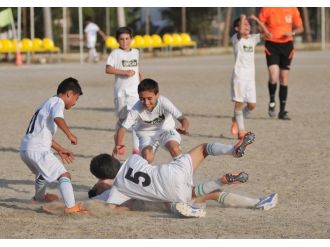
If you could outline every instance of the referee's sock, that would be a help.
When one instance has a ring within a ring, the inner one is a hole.
[[[277,86],[277,82],[274,83],[274,84],[269,81],[268,82],[268,87],[270,99],[270,102],[275,102],[275,97]]]
[[[75,201],[72,184],[71,183],[71,179],[67,177],[61,177],[59,180],[59,189],[60,191],[66,207],[69,208],[71,208],[75,206]]]
[[[219,179],[216,179],[218,180],[203,182],[205,183],[200,183],[195,186],[194,190],[196,197],[199,197],[207,194],[217,190],[221,189],[222,185]]]
[[[280,103],[280,112],[284,112],[285,110],[286,102],[288,91],[288,86],[282,85],[280,85],[279,95]]]
[[[45,179],[40,175],[35,181],[35,193],[34,200],[39,201],[43,201],[45,197],[46,187],[47,184]]]

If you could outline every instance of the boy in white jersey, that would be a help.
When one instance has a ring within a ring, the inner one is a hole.
[[[115,112],[118,118],[116,126],[117,131],[126,117],[128,112],[139,99],[137,91],[138,85],[142,79],[142,74],[139,65],[139,50],[130,47],[133,36],[133,32],[131,28],[127,27],[120,27],[116,33],[116,38],[119,44],[119,48],[112,51],[108,57],[105,72],[108,74],[115,74],[114,97]],[[137,137],[133,127],[132,131],[133,139],[133,153],[139,153],[139,145]]]
[[[125,131],[134,125],[139,141],[139,146],[142,156],[151,163],[153,162],[155,152],[159,146],[161,146],[169,151],[173,158],[179,158],[182,154],[180,146],[181,139],[180,134],[188,134],[188,130],[189,124],[188,120],[174,104],[167,98],[159,94],[159,87],[157,82],[148,78],[141,81],[138,87],[138,92],[140,100],[133,107],[129,112],[116,134],[115,145],[113,152],[114,155],[123,154],[125,149],[124,144]],[[175,123],[174,118],[178,120],[181,125],[179,128],[175,129]]]
[[[232,119],[231,133],[241,139],[246,133],[244,125],[244,116],[247,117],[250,111],[252,111],[256,106],[255,70],[254,58],[255,48],[260,39],[267,35],[270,35],[266,27],[254,15],[250,16],[248,21],[246,15],[242,15],[234,21],[234,25],[235,33],[231,39],[233,46],[235,58],[235,63],[231,81],[231,92],[232,100],[235,104],[234,109],[234,115]],[[262,33],[254,34],[250,34],[251,26],[249,20],[252,20],[256,21],[261,29]]]
[[[200,209],[195,209],[189,206],[194,202],[201,202],[207,200],[217,200],[221,206],[247,207],[267,210],[275,206],[277,202],[277,194],[275,193],[261,199],[256,199],[222,191],[222,184],[229,184],[235,182],[245,182],[248,178],[242,173],[235,175],[227,174],[219,179],[194,186],[193,183],[193,174],[207,156],[230,155],[237,157],[243,157],[247,145],[251,144],[255,138],[253,133],[249,132],[234,146],[218,143],[208,143],[201,144],[179,158],[167,164],[155,165],[150,165],[147,160],[137,155],[133,155],[128,158],[119,169],[118,167],[118,160],[108,155],[100,155],[95,157],[92,162],[97,163],[108,162],[110,167],[114,170],[119,170],[112,184],[111,189],[108,193],[107,203],[109,208],[121,211],[127,209],[124,204],[132,199],[136,199],[148,201],[171,202],[174,207],[182,215],[201,217],[206,214]]]
[[[104,42],[106,40],[106,36],[104,32],[100,29],[98,25],[94,23],[91,17],[86,17],[85,22],[86,26],[84,30],[85,36],[84,36],[87,48],[89,49],[88,53],[88,57],[86,59],[87,62],[93,61],[95,63],[99,61],[99,58],[95,47],[96,45],[97,38],[97,34],[99,34],[102,38]]]
[[[76,79],[69,77],[60,83],[57,90],[57,94],[44,102],[38,109],[33,116],[29,124],[25,135],[22,140],[20,148],[20,155],[23,160],[31,171],[36,175],[35,186],[35,192],[34,201],[47,202],[58,200],[57,195],[50,194],[46,194],[46,188],[47,184],[59,180],[59,189],[65,204],[64,213],[86,213],[85,209],[81,208],[80,204],[76,204],[72,186],[70,174],[50,149],[53,148],[61,158],[63,162],[68,164],[73,162],[74,156],[72,152],[66,149],[56,142],[53,137],[58,127],[62,130],[73,145],[77,145],[77,137],[71,132],[64,119],[64,109],[69,110],[74,106],[82,93],[81,87]]]

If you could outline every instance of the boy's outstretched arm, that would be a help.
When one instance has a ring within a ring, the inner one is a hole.
[[[248,18],[251,20],[252,20],[256,21],[259,27],[260,33],[261,31],[261,36],[262,38],[267,37],[269,37],[267,38],[271,37],[271,34],[267,28],[255,15],[252,15]]]
[[[189,123],[188,119],[184,116],[181,117],[177,120],[181,123],[181,127],[179,128],[177,128],[177,130],[180,134],[184,134],[185,135],[189,134],[188,130],[189,128]]]
[[[74,159],[74,156],[72,152],[64,148],[53,139],[52,138],[52,143],[51,147],[55,150],[56,150],[59,155],[61,158],[63,162],[63,163],[68,164],[72,163]]]
[[[113,150],[113,154],[114,156],[119,155],[124,155],[125,153],[125,148],[124,141],[126,130],[124,127],[120,127],[117,132],[115,136],[115,146]]]
[[[54,120],[57,125],[66,135],[71,142],[72,144],[77,145],[77,137],[71,132],[64,119],[62,118],[55,118]]]

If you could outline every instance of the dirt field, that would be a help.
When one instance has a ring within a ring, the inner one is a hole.
[[[147,209],[120,214],[105,213],[100,204],[93,216],[73,217],[46,214],[40,211],[40,205],[30,203],[34,190],[34,177],[19,157],[20,141],[35,110],[41,102],[55,93],[59,82],[69,76],[76,77],[81,83],[84,94],[74,109],[65,112],[66,121],[78,138],[78,146],[71,146],[59,130],[55,137],[62,145],[72,150],[77,155],[74,164],[66,166],[71,173],[77,200],[87,200],[87,190],[97,181],[89,172],[89,161],[95,154],[112,151],[115,119],[113,109],[113,77],[104,73],[104,63],[85,65],[76,64],[26,65],[19,67],[0,64],[1,137],[0,142],[0,238],[103,238],[107,239],[120,238],[212,238],[250,238],[330,238],[330,182],[329,156],[330,152],[330,110],[328,101],[330,90],[330,52],[300,52],[296,54],[290,75],[288,103],[287,108],[293,121],[282,121],[268,118],[267,109],[268,98],[267,83],[267,73],[264,56],[260,53],[256,54],[257,94],[257,107],[250,119],[246,120],[246,127],[256,133],[256,142],[247,151],[246,156],[241,159],[234,159],[230,157],[208,157],[195,175],[195,182],[213,179],[228,171],[244,170],[250,175],[248,183],[228,187],[228,191],[233,191],[255,197],[275,192],[279,193],[279,202],[277,207],[269,211],[217,207],[216,203],[207,203],[207,217],[199,219],[176,219],[157,205],[147,205]],[[229,83],[234,57],[229,54],[218,56],[198,56],[166,58],[142,59],[142,70],[145,76],[159,81],[161,93],[171,99],[189,118],[191,136],[183,136],[182,147],[186,151],[202,142],[216,142],[231,143],[235,142],[229,131],[233,106],[229,94]],[[156,158],[159,163],[170,160],[169,154],[161,150]],[[125,141],[130,151],[131,139],[128,135]],[[54,185],[50,190],[58,193]]]

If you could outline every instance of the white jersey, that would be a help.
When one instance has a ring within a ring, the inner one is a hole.
[[[133,96],[138,99],[138,94],[137,89],[140,81],[139,74],[139,51],[136,49],[131,49],[128,51],[119,48],[113,50],[110,54],[107,60],[106,64],[116,69],[125,70],[134,70],[135,74],[131,77],[126,76],[122,75],[115,75],[115,85],[114,96],[115,98],[122,97]]]
[[[57,125],[54,121],[55,118],[64,118],[64,109],[65,105],[63,100],[57,96],[53,96],[44,102],[41,106],[35,113],[32,118],[30,122],[25,135],[22,140],[20,148],[21,151],[51,151],[52,139],[53,135],[57,132]]]
[[[99,26],[94,23],[90,22],[91,23],[87,24],[84,30],[85,34],[86,32],[87,40],[86,42],[87,48],[94,48],[96,44],[97,38],[97,34],[100,29]]]
[[[120,169],[115,179],[108,198],[107,203],[119,205],[130,199],[138,199],[148,201],[179,202],[189,203],[192,199],[193,177],[193,171],[191,158],[189,154],[185,154],[180,158],[175,160],[168,164],[156,165],[150,165],[145,159],[138,155],[132,155],[125,162]]]
[[[242,38],[238,39],[237,33],[232,36],[231,40],[233,45],[235,60],[235,64],[232,77],[232,82],[241,81],[239,80],[250,81],[255,82],[255,65],[254,58],[256,44],[260,42],[260,34],[255,34],[249,35],[248,39]]]
[[[183,115],[179,110],[170,100],[163,96],[159,96],[157,100],[157,104],[151,112],[146,110],[141,101],[138,101],[133,107],[128,114],[125,120],[121,126],[128,129],[135,124],[135,129],[138,135],[147,131],[150,132],[162,132],[165,130],[170,130],[175,128],[175,122],[173,118],[179,119]]]

